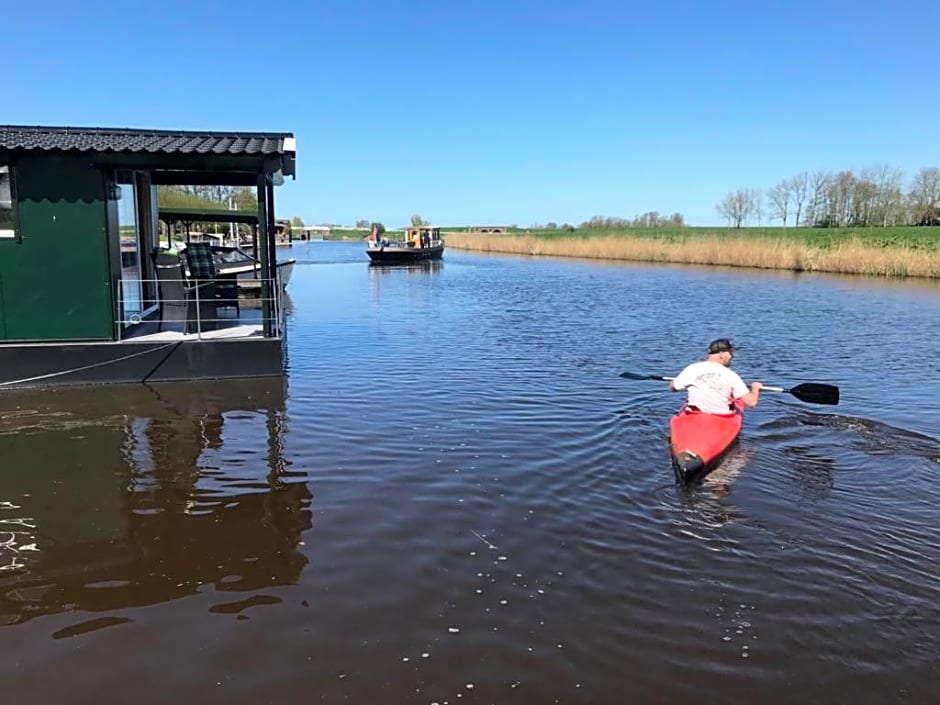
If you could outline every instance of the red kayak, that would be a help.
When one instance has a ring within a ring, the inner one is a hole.
[[[706,474],[714,468],[723,455],[736,440],[741,430],[743,419],[743,404],[736,402],[734,411],[727,414],[709,414],[684,405],[670,420],[670,435],[674,469],[679,482],[685,483],[697,476]]]

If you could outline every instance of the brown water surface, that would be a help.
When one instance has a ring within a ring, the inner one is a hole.
[[[359,242],[295,245],[287,379],[46,391],[0,391],[0,691],[3,703],[657,703],[934,703],[940,693],[940,541],[938,533],[940,286],[737,270],[626,265],[446,253],[443,264],[419,269],[370,269]],[[665,432],[679,400],[660,383],[625,381],[619,371],[673,375],[718,335],[741,344],[734,364],[747,377],[785,386],[808,380],[835,383],[843,390],[839,407],[819,407],[771,392],[747,415],[741,442],[705,483],[684,491],[673,484]]]

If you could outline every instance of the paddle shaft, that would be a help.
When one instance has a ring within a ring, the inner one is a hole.
[[[774,386],[762,385],[761,390],[762,391],[790,393],[793,391],[788,388]],[[675,379],[674,377],[662,376],[647,376],[651,379],[662,381],[671,381]]]
[[[805,402],[812,403],[834,405],[838,404],[840,394],[838,386],[813,382],[799,384],[791,388],[787,388],[776,386],[762,385],[762,391],[788,393]],[[673,377],[654,375],[646,375],[629,372],[623,372],[619,376],[627,379],[642,380],[671,381],[676,378]]]

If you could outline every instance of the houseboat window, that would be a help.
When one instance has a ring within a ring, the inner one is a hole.
[[[0,165],[0,238],[15,238],[15,228],[12,180],[12,172],[9,166],[4,165]]]
[[[120,252],[122,272],[122,319],[127,323],[144,312],[139,239],[137,193],[134,183],[119,183],[120,196],[118,203],[118,225],[120,241]]]

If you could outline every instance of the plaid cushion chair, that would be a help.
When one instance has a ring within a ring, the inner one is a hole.
[[[214,297],[220,307],[234,307],[237,311],[239,307],[237,283],[233,278],[219,278],[210,244],[203,242],[194,242],[188,244],[185,251],[188,265],[190,279],[197,281],[214,281]]]
[[[199,280],[207,279],[212,280],[216,278],[216,270],[211,248],[208,243],[198,242],[188,244],[185,250],[190,276],[192,279]]]

